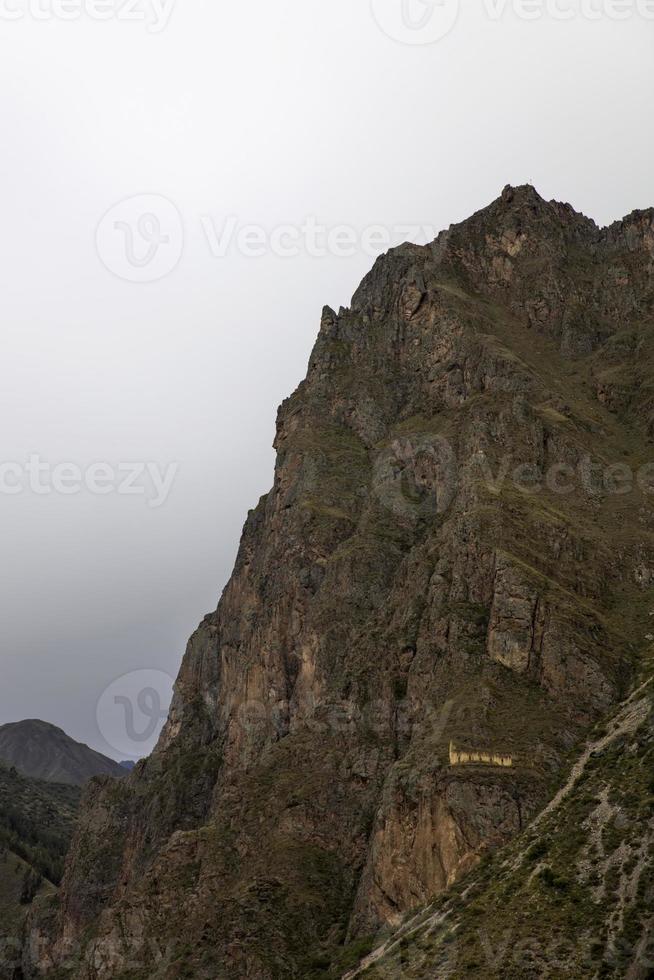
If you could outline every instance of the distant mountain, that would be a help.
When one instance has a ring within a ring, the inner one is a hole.
[[[27,720],[0,726],[0,760],[29,777],[72,785],[82,785],[93,776],[104,775],[123,777],[127,772],[119,763],[93,750],[86,745],[75,741],[58,727],[39,720]]]
[[[120,762],[120,766],[127,771],[131,771],[135,768],[136,762],[132,760],[126,760]]]

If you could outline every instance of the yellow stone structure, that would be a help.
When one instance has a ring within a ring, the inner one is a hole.
[[[475,764],[492,766],[504,768],[512,768],[514,764],[512,756],[504,754],[496,754],[489,751],[466,751],[457,749],[454,743],[450,741],[449,757],[451,766],[470,765]]]

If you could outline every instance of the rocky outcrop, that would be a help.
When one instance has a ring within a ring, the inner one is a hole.
[[[535,651],[540,649],[542,644],[543,621],[539,616],[539,595],[536,587],[526,582],[523,574],[500,556],[497,564],[490,618],[487,647],[489,656],[497,662],[512,670],[523,673],[528,672]]]
[[[653,605],[642,568],[654,568],[654,521],[649,494],[635,481],[630,493],[616,493],[605,473],[614,464],[641,465],[651,426],[651,401],[639,381],[649,362],[653,292],[652,213],[637,214],[604,232],[567,205],[544,202],[532,188],[507,188],[498,201],[425,247],[406,245],[379,259],[345,310],[325,310],[306,379],[278,412],[274,488],[248,516],[234,572],[218,606],[188,643],[167,726],[155,753],[122,782],[96,781],[87,796],[57,908],[34,915],[24,969],[29,977],[66,967],[67,975],[85,980],[121,977],[302,978],[335,975],[348,948],[453,884],[487,852],[518,833],[543,805],[571,747],[628,689]],[[451,766],[449,745],[494,747],[518,760],[512,767]]]
[[[465,883],[409,918],[343,979],[352,980],[362,975],[371,980],[395,980],[399,977],[428,980],[436,976],[456,980],[536,980],[555,976],[564,980],[646,980],[651,976],[654,947],[654,824],[651,818],[652,790],[651,769],[654,758],[654,705],[651,676],[609,721],[592,734],[553,800],[525,832],[467,877]]]

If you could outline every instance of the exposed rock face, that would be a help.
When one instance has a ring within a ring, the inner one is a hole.
[[[539,595],[535,587],[526,582],[518,569],[512,566],[501,556],[496,566],[494,590],[488,635],[487,650],[492,659],[517,672],[524,673],[528,671],[534,652],[541,648],[543,623],[538,621]]]
[[[650,680],[624,703],[609,724],[592,734],[559,792],[527,831],[473,873],[459,886],[413,916],[344,978],[365,976],[367,980],[432,980],[435,976],[449,980],[542,980],[545,976],[565,980],[649,980],[654,962],[654,824],[652,820],[652,765],[654,761],[654,705],[650,661]]]
[[[166,729],[156,752],[123,782],[95,782],[87,796],[57,910],[35,919],[24,971],[99,980],[111,977],[301,978],[333,975],[342,945],[373,933],[452,884],[488,850],[517,834],[546,801],[568,749],[627,689],[648,619],[654,568],[652,499],[644,485],[619,494],[605,473],[610,464],[641,465],[654,422],[651,376],[654,212],[642,212],[604,231],[566,205],[545,202],[529,188],[508,188],[497,202],[425,247],[406,245],[379,259],[345,310],[325,310],[306,379],[278,413],[274,487],[248,516],[234,573],[215,612],[206,618],[188,645]],[[480,747],[516,758],[513,767],[450,766],[451,741],[461,749]]]

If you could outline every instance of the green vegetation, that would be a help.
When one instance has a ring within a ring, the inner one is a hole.
[[[54,894],[62,876],[65,856],[71,840],[80,793],[77,787],[31,779],[0,764],[0,958],[0,967],[19,958],[19,940],[25,915],[35,898]]]
[[[424,927],[408,937],[397,936],[404,955],[403,976],[416,980],[431,978],[436,964],[445,965],[452,980],[476,977],[491,980],[538,980],[543,976],[555,976],[561,980],[622,980],[630,972],[651,961],[653,936],[648,939],[654,911],[654,783],[654,701],[650,693],[632,710],[625,708],[620,716],[622,728],[597,736],[607,742],[593,752],[570,793],[535,827],[527,829],[520,839],[488,860],[452,891],[424,912]],[[390,980],[394,975],[391,953],[365,972],[366,980]]]
[[[71,839],[76,810],[79,802],[80,790],[75,787],[29,779],[16,771],[0,765],[0,846],[11,851],[29,865],[39,874],[54,884],[58,884],[62,876],[64,859]]]

